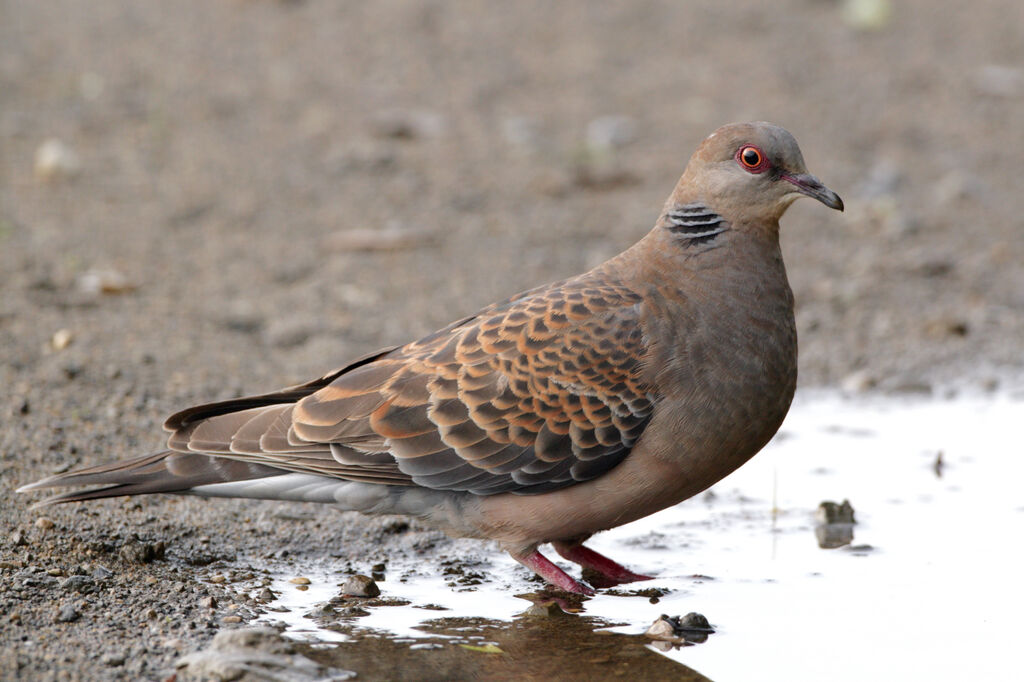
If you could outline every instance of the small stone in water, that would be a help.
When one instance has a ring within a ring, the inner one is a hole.
[[[347,580],[342,586],[343,594],[347,596],[364,597],[376,597],[380,595],[380,589],[372,578],[364,575],[354,575]]]
[[[531,617],[555,617],[567,615],[565,611],[560,606],[556,601],[539,602],[533,604],[521,615]]]
[[[685,642],[700,642],[706,640],[708,634],[714,632],[707,619],[702,614],[691,612],[682,617],[670,617],[664,614],[650,626],[645,635],[653,639],[664,641],[680,643]]]
[[[677,629],[688,630],[694,630],[712,632],[713,630],[707,618],[701,614],[695,612],[691,612],[680,618],[676,618],[676,625]]]
[[[848,500],[844,500],[840,505],[832,501],[824,501],[819,504],[816,514],[816,520],[820,523],[828,524],[835,523],[856,523],[854,516],[854,509]]]
[[[310,578],[302,577],[294,577],[288,581],[293,584],[300,585],[307,585],[311,584]]]
[[[670,624],[664,615],[652,624],[646,632],[646,636],[656,639],[662,640],[667,639],[679,639],[675,634],[675,630],[671,623]]]

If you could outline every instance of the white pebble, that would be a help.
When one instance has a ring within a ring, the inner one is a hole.
[[[45,141],[36,151],[34,168],[36,177],[43,181],[53,181],[73,177],[81,170],[81,163],[77,153],[59,139],[52,138]]]
[[[69,329],[63,328],[55,332],[51,339],[51,345],[53,349],[58,351],[63,350],[69,346],[73,339],[73,334]]]

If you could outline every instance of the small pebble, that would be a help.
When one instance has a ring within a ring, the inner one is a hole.
[[[829,524],[836,523],[856,523],[854,515],[854,509],[848,500],[844,500],[840,505],[832,501],[824,501],[819,504],[816,513],[816,521],[819,523]]]
[[[90,269],[79,276],[76,282],[78,290],[90,295],[116,295],[131,292],[136,288],[124,274],[112,269]]]
[[[884,28],[890,23],[892,15],[892,8],[890,0],[844,0],[841,15],[844,22],[855,29],[866,31],[878,30]]]
[[[533,603],[522,615],[530,617],[542,617],[547,618],[567,615],[557,602],[553,601]]]
[[[217,600],[212,596],[205,596],[200,601],[200,605],[204,608],[210,609],[214,609],[217,605]]]
[[[237,615],[230,615],[222,618],[222,622],[227,623],[242,623],[242,618]]]
[[[662,640],[679,638],[675,634],[675,630],[672,625],[663,617],[655,621],[644,634],[650,638]]]
[[[80,618],[80,614],[73,605],[68,604],[61,608],[55,619],[58,622],[75,622]]]
[[[69,577],[60,584],[62,588],[69,591],[75,591],[84,594],[92,592],[96,586],[94,580],[90,577],[78,575],[74,575]]]
[[[308,585],[312,583],[309,578],[299,576],[301,577],[295,577],[289,580],[290,583],[298,585]]]
[[[697,641],[704,641],[709,634],[714,632],[707,619],[701,614],[692,612],[680,617],[670,617],[664,614],[650,626],[645,635],[653,639],[672,642]]]
[[[695,630],[712,632],[713,629],[706,617],[699,613],[691,612],[680,618],[676,619],[678,628],[686,630]]]
[[[163,559],[166,547],[163,541],[152,543],[135,542],[133,541],[126,543],[120,547],[119,554],[122,559],[128,563],[143,564],[149,563],[155,560]]]
[[[54,350],[60,351],[66,349],[73,340],[73,333],[64,327],[53,334],[51,341],[51,345]]]
[[[376,597],[380,595],[380,589],[372,578],[364,575],[353,575],[343,584],[342,589],[344,595],[359,597]]]
[[[52,138],[45,141],[36,149],[34,164],[34,171],[37,178],[42,181],[50,182],[73,177],[81,170],[81,162],[75,151],[59,139]]]
[[[103,580],[113,575],[113,572],[100,565],[95,565],[90,574],[93,579],[98,580]]]
[[[50,530],[54,528],[55,524],[51,519],[44,517],[39,517],[35,522],[35,526],[40,529],[44,531]]]
[[[969,326],[967,322],[959,318],[947,317],[941,318],[928,321],[925,325],[925,332],[929,335],[936,338],[953,337],[966,337],[969,333]]]

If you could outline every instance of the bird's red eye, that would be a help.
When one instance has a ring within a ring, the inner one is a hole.
[[[746,170],[752,173],[759,173],[767,170],[769,165],[766,157],[762,151],[757,147],[753,145],[745,145],[738,150],[736,154],[736,159],[741,166]]]

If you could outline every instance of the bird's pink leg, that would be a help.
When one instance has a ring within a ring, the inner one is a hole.
[[[575,544],[560,542],[553,542],[552,545],[563,558],[595,571],[616,584],[640,581],[653,579],[654,577],[635,573],[614,561],[580,544]]]
[[[587,595],[594,595],[595,591],[589,587],[575,580],[556,565],[543,556],[536,549],[528,554],[522,555],[512,554],[513,558],[531,570],[552,585],[568,592]]]

